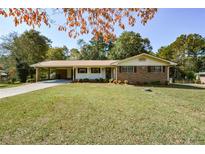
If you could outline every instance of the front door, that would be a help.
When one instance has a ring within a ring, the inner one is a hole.
[[[111,79],[111,68],[106,68],[106,79]]]

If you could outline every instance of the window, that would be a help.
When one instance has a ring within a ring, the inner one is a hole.
[[[137,71],[137,67],[135,66],[121,66],[120,68],[120,72],[136,72]]]
[[[87,73],[87,68],[78,68],[78,73]]]
[[[148,66],[148,72],[162,72],[162,70],[163,70],[163,73],[165,69],[164,69],[164,67],[161,67],[161,66]],[[162,69],[163,68],[163,69]]]
[[[100,73],[100,68],[91,68],[91,73]]]

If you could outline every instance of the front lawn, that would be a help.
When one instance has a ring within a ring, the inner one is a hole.
[[[172,88],[162,87],[154,87],[152,92],[145,92],[143,87],[124,85],[76,83],[41,90],[0,100],[0,143],[3,144],[205,144],[205,90],[197,89],[189,89],[185,87]]]

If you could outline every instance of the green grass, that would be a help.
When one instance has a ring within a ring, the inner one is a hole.
[[[172,88],[164,87],[150,87],[154,92],[145,92],[143,87],[124,85],[96,84],[90,84],[74,83],[37,91],[0,100],[0,143],[3,144],[205,144],[205,90],[197,89],[188,89],[185,87]]]
[[[14,87],[22,85],[22,83],[12,83],[14,84],[10,83],[0,83],[0,89],[7,88]]]

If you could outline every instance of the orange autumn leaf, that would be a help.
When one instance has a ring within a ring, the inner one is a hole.
[[[125,29],[125,25],[121,23],[120,24],[119,26],[124,30]]]
[[[56,23],[59,31],[66,31],[69,37],[74,38],[80,35],[83,35],[89,33],[93,34],[95,38],[103,34],[103,38],[107,41],[111,39],[115,38],[115,31],[116,25],[122,29],[126,29],[125,24],[128,20],[128,25],[134,26],[138,17],[144,26],[148,21],[152,19],[157,11],[157,9],[153,8],[147,8],[143,9],[135,8],[81,8],[63,8],[61,9],[52,9],[55,11],[59,11],[65,18],[65,24],[60,24]],[[51,26],[53,20],[51,15],[49,15],[46,9],[42,9],[36,8],[37,9],[29,8],[16,8],[4,9],[0,8],[0,16],[13,18],[15,26],[17,26],[22,23],[26,23],[27,25],[35,27],[36,26],[40,26],[44,24],[48,26]]]

